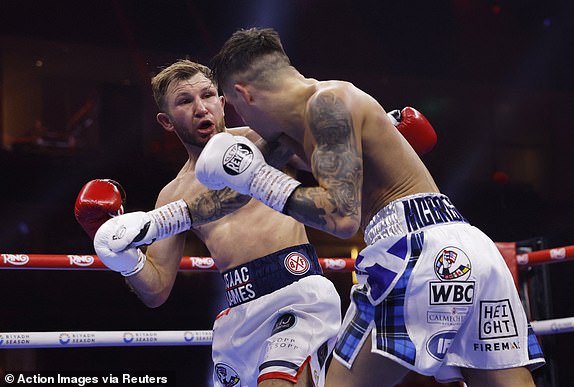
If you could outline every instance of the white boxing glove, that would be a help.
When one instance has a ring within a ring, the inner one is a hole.
[[[120,252],[115,252],[110,249],[105,242],[109,236],[107,233],[108,230],[102,226],[98,231],[94,240],[94,247],[97,254],[101,261],[111,270],[118,272],[127,277],[135,274],[142,270],[145,264],[147,257],[139,248],[134,247],[123,250]]]
[[[186,202],[182,199],[158,208],[149,212],[134,212],[117,216],[106,221],[97,231],[94,238],[94,247],[98,256],[106,266],[112,270],[121,272],[124,276],[133,275],[143,268],[145,261],[145,254],[135,247],[150,244],[159,239],[163,239],[190,229],[192,224]]]
[[[196,163],[196,176],[200,182],[210,189],[220,189],[224,187],[229,187],[242,194],[248,194],[281,213],[286,203],[291,194],[301,183],[279,170],[267,164],[260,150],[250,141],[246,137],[232,135],[224,132],[216,135],[211,138],[201,153]]]

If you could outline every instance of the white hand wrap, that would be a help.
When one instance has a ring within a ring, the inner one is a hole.
[[[147,258],[136,246],[150,245],[153,241],[164,239],[190,229],[192,224],[191,218],[185,201],[181,199],[158,208],[149,212],[134,212],[117,216],[106,221],[98,230],[94,238],[94,247],[98,256],[107,267],[126,276],[134,275],[142,269]]]
[[[188,230],[192,227],[192,222],[186,202],[182,199],[181,199],[148,212],[146,213],[151,219],[151,221],[149,229],[142,239],[132,241],[137,245],[149,244],[156,240],[161,240]]]
[[[291,194],[301,183],[283,172],[271,166],[264,164],[256,172],[249,188],[249,192],[251,196],[267,205],[276,211],[283,212],[284,207]]]

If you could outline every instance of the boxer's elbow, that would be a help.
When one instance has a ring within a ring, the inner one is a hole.
[[[145,305],[150,308],[155,308],[159,307],[165,303],[169,297],[169,293],[165,294],[161,293],[163,294],[152,295],[154,296],[140,297],[140,298],[144,304]]]
[[[128,280],[128,284],[131,289],[137,296],[144,305],[150,308],[156,308],[164,304],[168,299],[171,292],[171,286],[166,286],[154,288],[148,286],[144,287],[142,286],[138,286]]]
[[[353,237],[358,231],[360,227],[360,216],[348,215],[333,217],[334,225],[333,230],[330,232],[335,236],[343,239],[347,239]]]

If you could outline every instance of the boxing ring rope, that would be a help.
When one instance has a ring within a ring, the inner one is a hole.
[[[212,345],[212,331],[187,331],[71,331],[49,332],[0,332],[0,349],[19,348],[51,348],[133,346],[193,346]],[[108,270],[96,255],[32,254],[0,254],[0,269],[65,270]],[[516,254],[516,264],[521,268],[536,265],[574,260],[574,245],[569,246]],[[574,331],[574,317],[530,322],[536,335],[545,335],[570,332]],[[214,272],[218,270],[212,258],[185,256],[181,260],[180,271]],[[350,258],[319,258],[321,266],[325,272],[351,272],[354,268],[354,260]]]
[[[64,270],[77,269],[108,270],[96,255],[74,255],[52,254],[0,254],[0,269],[59,269]],[[562,247],[535,251],[516,255],[516,262],[519,267],[523,267],[574,260],[574,245]],[[218,271],[212,258],[208,257],[183,256],[181,262],[179,271]],[[354,270],[354,260],[350,258],[319,258],[321,266],[325,272],[345,272]]]

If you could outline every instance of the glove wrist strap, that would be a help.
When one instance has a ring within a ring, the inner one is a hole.
[[[265,164],[257,171],[250,185],[249,192],[251,196],[262,202],[277,211],[282,212],[285,205],[291,194],[301,183],[283,172],[271,166]]]
[[[147,259],[147,256],[138,248],[137,250],[136,248],[138,255],[138,260],[136,265],[132,270],[128,271],[124,271],[120,272],[121,276],[128,277],[136,274],[142,270],[144,266]]]

